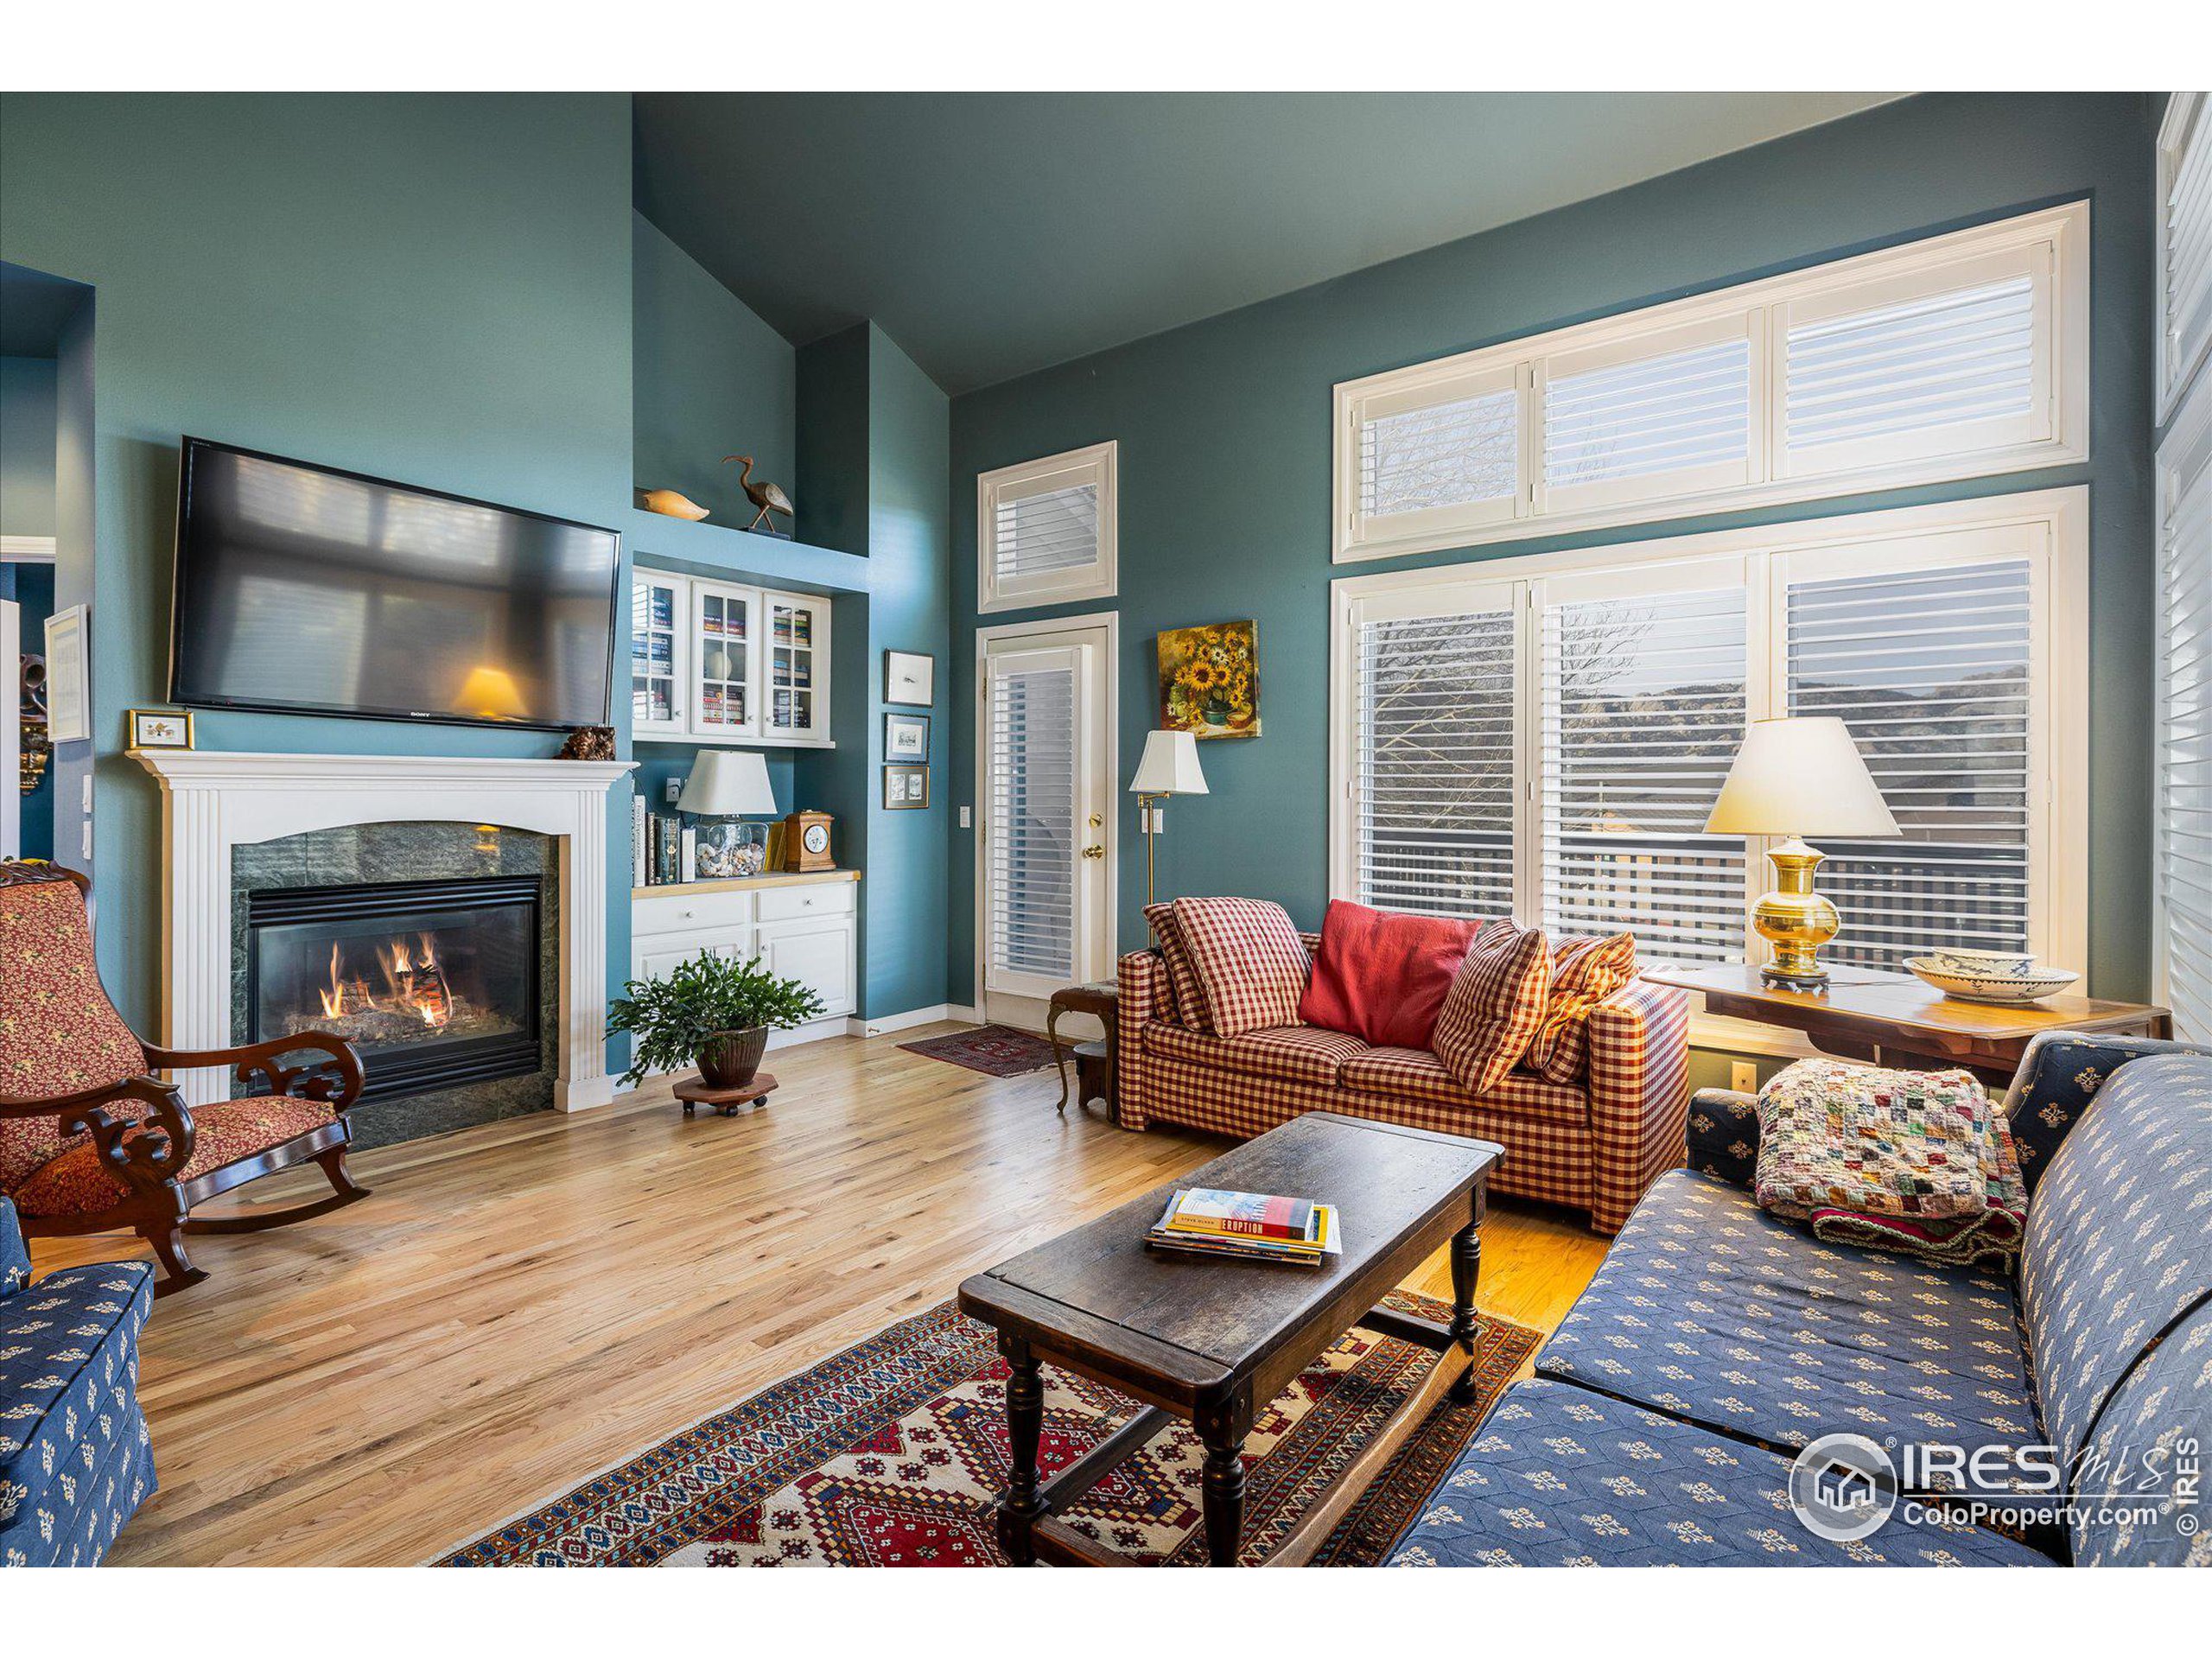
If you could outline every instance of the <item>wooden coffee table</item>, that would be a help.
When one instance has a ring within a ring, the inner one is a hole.
[[[1006,1389],[1012,1472],[996,1508],[999,1540],[1012,1561],[1113,1566],[1122,1560],[1053,1517],[1151,1439],[1170,1415],[1191,1422],[1205,1447],[1202,1502],[1211,1562],[1234,1565],[1242,1533],[1244,1475],[1240,1454],[1255,1413],[1354,1325],[1417,1343],[1446,1357],[1389,1421],[1369,1454],[1355,1462],[1268,1558],[1271,1565],[1303,1558],[1358,1478],[1375,1467],[1447,1382],[1467,1399],[1478,1324],[1473,1307],[1488,1179],[1503,1151],[1491,1143],[1318,1111],[1297,1118],[1097,1220],[965,1281],[958,1292],[962,1312],[994,1328],[1012,1373]],[[1337,1205],[1344,1249],[1317,1268],[1219,1260],[1147,1249],[1142,1238],[1176,1189],[1206,1186],[1299,1196]],[[1043,1417],[1039,1366],[1045,1360],[1108,1384],[1147,1406],[1092,1452],[1040,1485],[1037,1459]],[[1448,1240],[1455,1308],[1449,1325],[1377,1306],[1382,1297]]]

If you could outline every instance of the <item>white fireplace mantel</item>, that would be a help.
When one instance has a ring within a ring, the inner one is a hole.
[[[635,763],[543,760],[132,750],[131,756],[158,779],[163,791],[162,1014],[165,1046],[185,1050],[219,1048],[232,1044],[232,851],[237,847],[321,830],[378,823],[454,822],[535,831],[558,842],[560,985],[556,1103],[567,1111],[602,1104],[613,1097],[613,1082],[605,1065],[607,891],[607,792]],[[228,1093],[225,1072],[214,1068],[181,1072],[177,1079],[189,1103],[204,1104]]]

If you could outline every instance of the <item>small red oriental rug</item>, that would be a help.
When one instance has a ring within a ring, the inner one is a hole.
[[[975,1567],[1002,1565],[991,1510],[1007,1466],[1003,1400],[1007,1369],[990,1332],[947,1304],[908,1319],[697,1425],[441,1560],[455,1566]],[[1356,1328],[1313,1364],[1259,1416],[1247,1446],[1246,1560],[1262,1560],[1429,1374],[1437,1357],[1415,1344]],[[1477,1398],[1466,1407],[1440,1401],[1356,1499],[1313,1558],[1314,1565],[1374,1565],[1409,1521],[1541,1338],[1524,1327],[1486,1317],[1476,1362]],[[1187,1428],[1175,1423],[1096,1485],[1064,1518],[1137,1564],[1202,1564],[1201,1446]],[[1110,1389],[1047,1365],[1040,1467],[1046,1476],[1079,1459],[1140,1408]],[[1395,1291],[1392,1304],[1430,1318],[1448,1319],[1449,1309],[1429,1298]]]
[[[1005,1026],[988,1025],[976,1028],[899,1045],[901,1049],[950,1063],[995,1077],[1005,1078],[1029,1074],[1054,1065],[1052,1046],[1043,1038]]]

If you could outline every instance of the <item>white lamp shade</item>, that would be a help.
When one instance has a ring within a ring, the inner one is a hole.
[[[678,800],[679,810],[689,814],[719,817],[775,814],[777,808],[764,757],[756,752],[702,748],[696,755]]]
[[[1845,723],[1835,717],[1791,717],[1752,722],[1706,824],[1707,832],[1741,835],[1871,838],[1896,837],[1901,833]]]
[[[1129,787],[1130,792],[1150,795],[1205,794],[1209,791],[1198,762],[1194,734],[1185,731],[1155,730],[1149,733],[1140,764]]]

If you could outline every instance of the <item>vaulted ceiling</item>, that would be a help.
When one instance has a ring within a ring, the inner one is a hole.
[[[1312,284],[1858,111],[1886,94],[1744,93],[639,94],[635,102],[638,207],[775,328],[798,344],[872,317],[950,391],[963,391]]]

